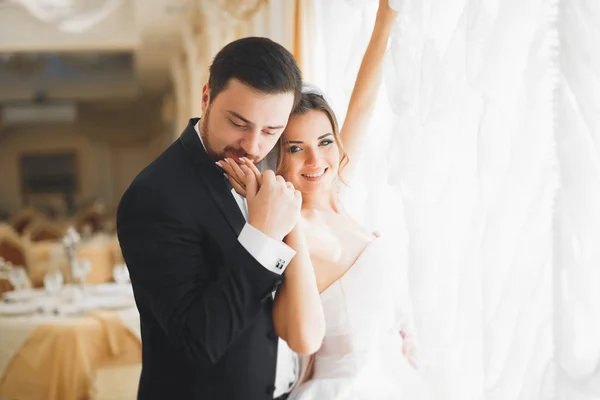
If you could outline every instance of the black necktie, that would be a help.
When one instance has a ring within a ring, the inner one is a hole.
[[[225,174],[224,173],[223,177],[225,184],[228,190],[228,191],[232,192],[230,191],[234,188],[233,187],[230,182],[228,178],[227,178]]]
[[[222,174],[223,179],[225,183],[226,187],[230,193],[233,188],[233,186],[231,184],[224,171],[221,167],[217,166],[217,168],[220,174]]]

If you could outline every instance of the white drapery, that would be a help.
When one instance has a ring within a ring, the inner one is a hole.
[[[390,45],[383,86],[366,142],[359,176],[353,187],[352,211],[363,223],[398,237],[398,262],[408,264],[416,325],[420,336],[422,371],[442,399],[530,400],[535,399],[591,400],[600,398],[599,378],[600,314],[600,235],[599,88],[598,28],[600,20],[599,4],[593,0],[575,0],[559,6],[559,0],[412,0],[403,5]],[[366,0],[314,0],[316,40],[308,78],[324,90],[342,120],[374,19],[377,2]]]
[[[600,399],[600,56],[598,52],[600,45],[600,2],[592,0],[570,0],[561,2],[558,28],[561,46],[559,54],[560,69],[555,110],[557,150],[561,183],[556,202],[555,229],[556,235],[555,258],[556,294],[556,325],[557,363],[560,368],[558,392],[560,399],[577,400]]]

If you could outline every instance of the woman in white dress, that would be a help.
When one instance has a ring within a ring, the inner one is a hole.
[[[277,173],[302,194],[302,219],[284,241],[298,252],[285,270],[285,280],[276,294],[273,313],[276,332],[296,352],[303,355],[303,372],[289,399],[303,400],[424,399],[426,395],[417,373],[406,278],[402,272],[394,242],[365,229],[342,210],[338,186],[351,185],[353,172],[363,141],[368,139],[365,133],[381,78],[383,58],[396,12],[389,7],[388,0],[380,0],[375,26],[358,74],[343,128],[339,132],[334,114],[324,98],[313,89],[306,90],[292,115],[280,141]],[[234,188],[242,195],[247,195],[246,188],[259,186],[263,176],[249,160],[241,159],[241,167],[233,160],[219,163],[227,172]]]

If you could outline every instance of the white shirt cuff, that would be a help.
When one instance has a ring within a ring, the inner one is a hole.
[[[246,223],[239,235],[238,240],[243,247],[264,267],[271,272],[281,275],[289,263],[296,253],[295,251],[284,243],[274,240],[249,224]]]

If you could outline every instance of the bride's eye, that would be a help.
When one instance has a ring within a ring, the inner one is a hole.
[[[333,141],[329,139],[325,139],[327,140],[323,140],[320,144],[322,146],[327,146],[333,143]]]
[[[288,148],[288,151],[291,153],[295,153],[301,150],[302,149],[298,146],[294,145]]]

